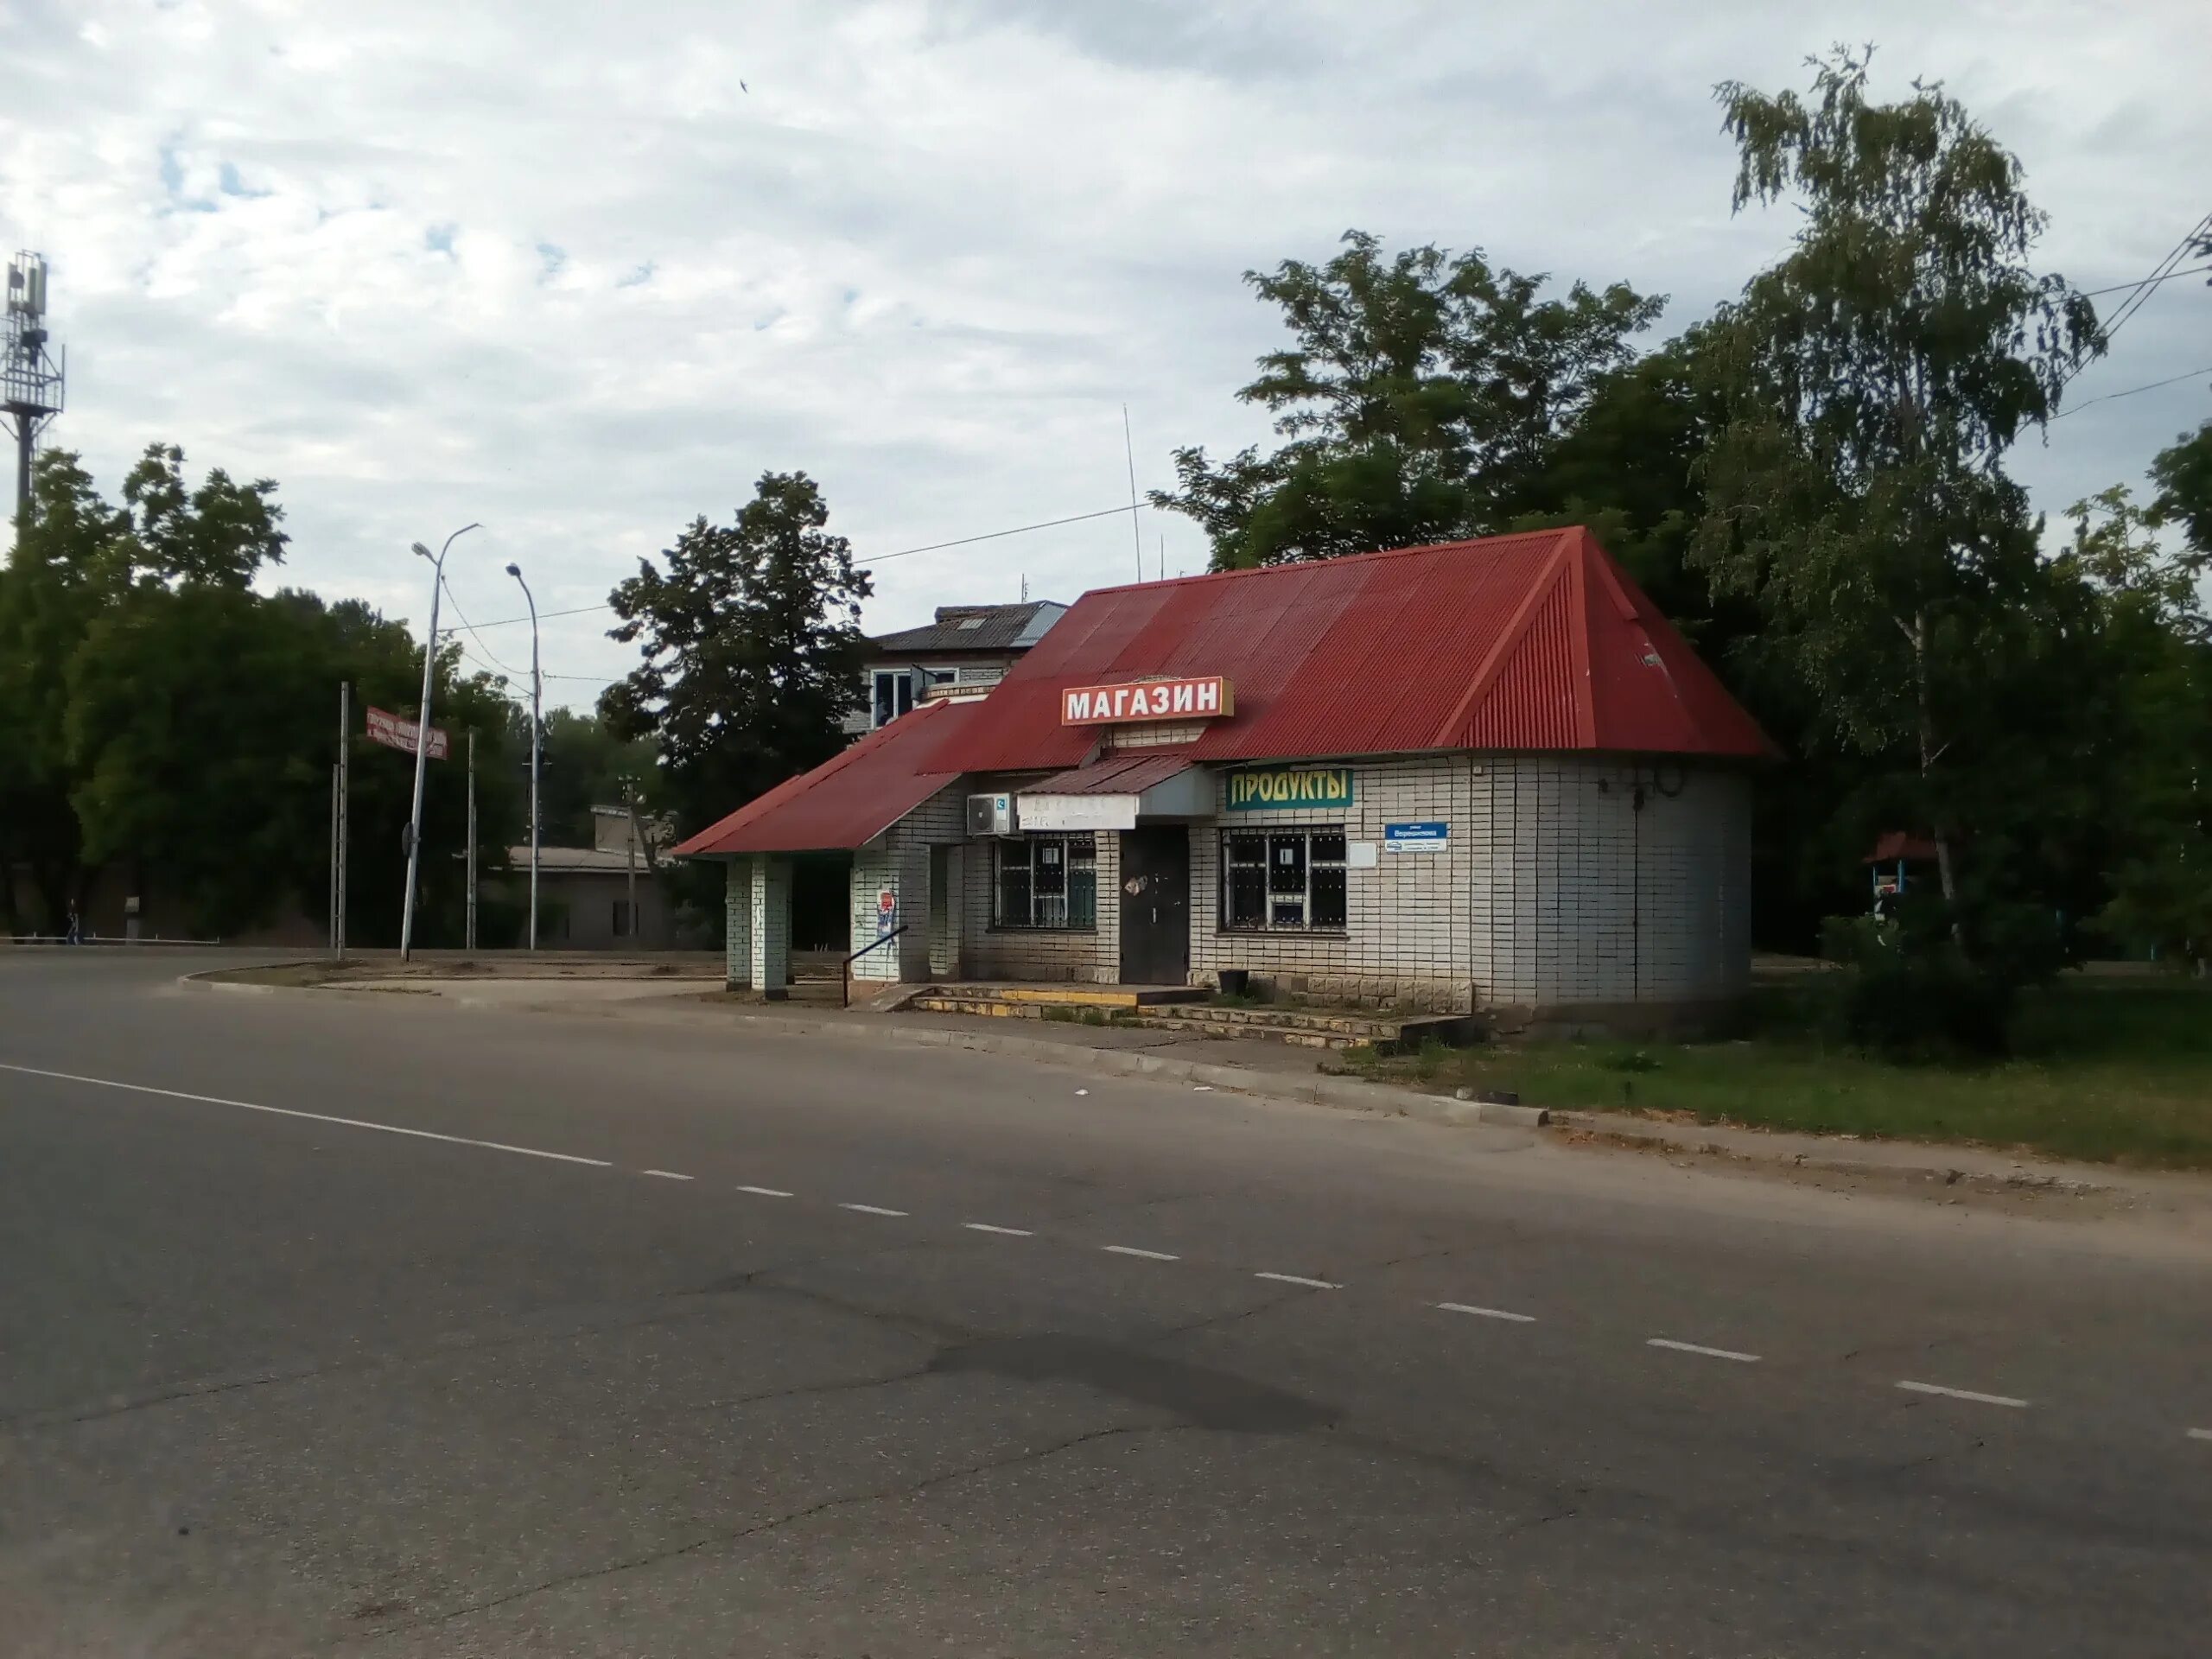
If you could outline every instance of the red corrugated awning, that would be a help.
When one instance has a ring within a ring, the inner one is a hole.
[[[1136,795],[1189,769],[1192,763],[1179,753],[1111,756],[1021,787],[1016,793],[1022,796]]]
[[[673,849],[674,856],[694,857],[859,849],[958,778],[933,769],[931,759],[943,739],[979,705],[951,702],[927,702],[860,740],[817,768],[779,785]]]

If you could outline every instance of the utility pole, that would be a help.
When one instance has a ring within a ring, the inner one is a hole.
[[[334,957],[338,944],[339,830],[340,784],[337,763],[331,766],[330,817],[328,836],[329,865],[329,887],[327,919],[330,948]]]
[[[473,523],[450,534],[435,558],[422,543],[412,543],[412,551],[434,563],[433,596],[428,637],[425,643],[423,687],[418,717],[413,801],[407,840],[406,885],[404,897],[400,951],[403,963],[411,959],[412,932],[416,904],[429,737],[431,724],[433,682],[440,598],[442,588],[442,563],[454,539],[480,525]]]
[[[347,866],[349,855],[350,763],[350,683],[340,683],[338,766],[338,797],[334,909],[334,957],[340,963],[344,959],[346,926]]]
[[[474,730],[467,734],[466,896],[465,949],[473,954],[478,944],[477,819],[475,783],[475,741]]]
[[[626,777],[623,780],[624,798],[627,812],[628,832],[626,837],[626,899],[629,934],[636,949],[641,938],[636,896],[636,868],[639,842],[639,823],[633,780]]]
[[[531,850],[528,943],[531,952],[538,949],[538,888],[540,840],[539,779],[542,727],[541,708],[542,685],[539,667],[539,635],[534,598],[516,562],[506,565],[506,573],[514,577],[524,594],[532,628],[531,782],[529,817]]]

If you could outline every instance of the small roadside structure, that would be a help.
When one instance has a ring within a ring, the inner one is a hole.
[[[668,950],[680,946],[674,910],[658,877],[658,861],[670,837],[664,823],[646,817],[636,820],[641,836],[626,806],[593,806],[591,848],[541,845],[538,850],[542,941],[550,949],[576,950]],[[508,872],[500,887],[504,896],[520,900],[526,913],[531,849],[525,843],[507,849]]]
[[[791,857],[846,851],[855,977],[1218,987],[1225,973],[1275,997],[1460,1013],[1503,1005],[1547,1009],[1703,1008],[1738,995],[1749,983],[1751,769],[1777,751],[1586,529],[1570,528],[1104,589],[1084,594],[994,687],[931,698],[673,849],[728,863],[729,983],[775,995],[787,982]]]

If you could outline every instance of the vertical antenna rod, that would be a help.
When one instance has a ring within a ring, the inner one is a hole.
[[[1136,572],[1139,583],[1144,580],[1144,562],[1142,555],[1141,526],[1138,515],[1139,500],[1134,467],[1134,454],[1128,407],[1125,402],[1122,407],[1125,439],[1125,454],[1128,460],[1133,538],[1136,557]]]

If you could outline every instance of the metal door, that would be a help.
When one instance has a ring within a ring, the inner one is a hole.
[[[1190,955],[1189,833],[1184,825],[1141,827],[1121,833],[1120,978],[1123,983],[1184,984],[1187,982]]]

